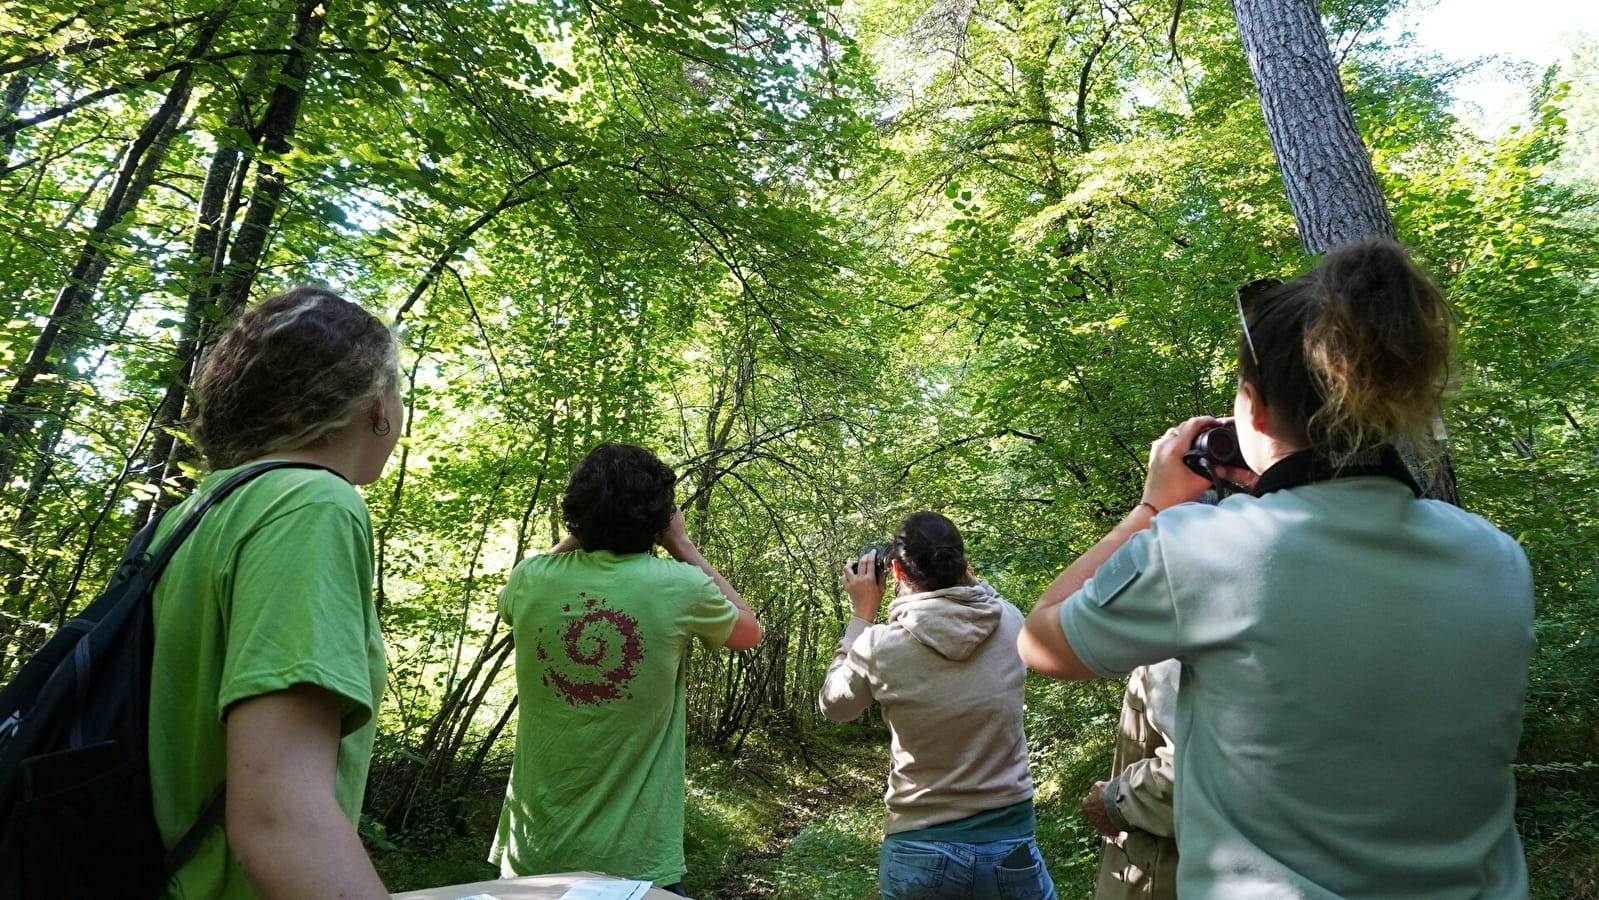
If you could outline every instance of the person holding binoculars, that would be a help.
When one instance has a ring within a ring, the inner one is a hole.
[[[1533,637],[1532,574],[1517,542],[1478,516],[1422,496],[1392,443],[1400,434],[1429,449],[1436,406],[1449,377],[1454,318],[1441,293],[1393,241],[1371,241],[1333,249],[1309,273],[1287,283],[1255,281],[1236,294],[1241,328],[1233,425],[1245,468],[1221,465],[1217,475],[1250,488],[1215,505],[1192,503],[1211,483],[1184,466],[1183,455],[1219,418],[1192,417],[1153,441],[1143,498],[1122,523],[1059,575],[1034,606],[1018,644],[1022,657],[1037,671],[1063,680],[1122,676],[1136,667],[1175,657],[1182,665],[1175,726],[1178,892],[1183,898],[1526,897],[1529,883],[1515,820],[1514,761]]]
[[[889,548],[873,548],[844,568],[844,584],[854,611],[836,652],[819,699],[822,712],[835,721],[851,721],[876,700],[891,731],[891,769],[886,796],[885,839],[880,853],[879,884],[883,899],[992,897],[1004,900],[1052,900],[1057,895],[1034,839],[1033,794],[1023,722],[1025,668],[1015,648],[1024,617],[970,570],[960,532],[945,516],[924,510],[903,519]],[[897,591],[889,605],[886,623],[875,624],[891,567]]]
[[[555,872],[589,871],[652,882],[667,892],[686,896],[684,836],[687,666],[693,641],[709,650],[751,651],[762,640],[762,626],[747,602],[688,537],[684,514],[675,503],[676,472],[645,447],[603,442],[574,466],[560,504],[568,535],[548,551],[518,562],[500,595],[499,610],[514,636],[518,718],[515,753],[489,858],[504,878]]]

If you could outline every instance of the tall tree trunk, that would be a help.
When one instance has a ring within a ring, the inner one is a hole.
[[[290,151],[290,141],[298,124],[312,62],[325,24],[323,0],[301,0],[295,10],[295,28],[289,53],[260,124],[260,147],[267,154],[281,154]],[[223,321],[232,322],[242,310],[260,268],[271,226],[286,188],[283,174],[270,162],[257,158],[255,182],[246,215],[232,246],[219,296]]]
[[[110,261],[111,233],[137,206],[151,184],[182,119],[191,95],[194,66],[179,69],[161,105],[126,148],[119,169],[95,224],[53,304],[48,319],[16,376],[0,417],[0,486],[9,482],[17,460],[21,441],[33,432],[38,401],[40,377],[54,371],[59,360],[75,355],[82,348],[93,299]],[[187,56],[192,61],[207,53],[227,17],[225,7],[210,17],[197,34]]]
[[[3,97],[0,101],[0,124],[18,118],[31,83],[31,76],[25,72],[19,72],[11,76],[7,81]],[[10,156],[15,147],[16,137],[14,133],[9,133],[0,139],[0,176],[11,170]]]
[[[1269,135],[1302,242],[1308,254],[1318,254],[1337,245],[1377,237],[1393,238],[1396,232],[1367,151],[1352,116],[1323,26],[1317,0],[1233,0],[1234,14],[1257,89]]]
[[[255,158],[255,179],[245,216],[229,247],[226,241],[238,203],[217,201],[228,194],[223,188],[241,184],[246,171],[242,149],[219,150],[208,173],[193,247],[200,275],[190,294],[178,355],[178,365],[162,407],[162,427],[146,468],[161,490],[150,503],[141,506],[135,525],[176,499],[166,488],[186,482],[181,465],[193,457],[190,447],[172,434],[188,401],[188,387],[198,369],[205,346],[206,310],[215,301],[224,323],[234,321],[242,310],[259,271],[270,230],[286,186],[282,173],[271,163]],[[302,0],[296,7],[289,49],[264,112],[250,132],[261,152],[272,154],[286,153],[299,121],[312,62],[325,24],[322,0]],[[239,109],[247,108],[248,99],[241,99]]]
[[[181,464],[189,458],[188,448],[175,435],[189,399],[189,387],[210,326],[206,312],[217,300],[229,235],[241,204],[248,149],[224,144],[213,153],[201,191],[191,245],[192,274],[173,363],[156,422],[155,437],[140,471],[153,491],[139,504],[132,521],[132,534],[145,525],[155,512],[174,502],[175,494],[169,489],[181,483]],[[260,129],[250,119],[252,105],[268,86],[276,56],[259,56],[236,91],[224,133],[260,135]],[[265,28],[263,46],[274,47],[288,29],[288,16],[278,16]]]
[[[1303,245],[1309,254],[1318,254],[1338,245],[1373,238],[1395,238],[1397,233],[1368,152],[1352,116],[1320,17],[1317,0],[1232,0],[1235,18],[1261,103],[1265,122]],[[1423,464],[1415,448],[1401,436],[1398,447],[1430,497],[1459,504],[1452,460],[1442,447],[1434,465]],[[1444,441],[1440,419],[1437,440]]]
[[[275,86],[261,117],[248,131],[256,143],[254,148],[222,148],[214,155],[202,193],[192,248],[197,274],[190,291],[177,353],[177,364],[161,408],[162,425],[145,467],[150,480],[160,490],[139,507],[135,527],[175,500],[178,493],[168,489],[187,483],[182,465],[193,458],[192,448],[174,435],[189,400],[189,389],[205,349],[209,307],[216,304],[225,323],[238,317],[253,285],[286,184],[277,167],[259,158],[260,153],[286,153],[299,120],[312,61],[325,23],[322,2],[303,0],[296,8],[288,53],[275,79]],[[255,181],[242,225],[235,234],[231,225],[239,207],[239,194],[250,158],[255,157]],[[234,128],[243,123],[251,93],[248,86],[266,81],[259,62],[229,121]],[[267,34],[274,34],[281,23],[276,21]]]

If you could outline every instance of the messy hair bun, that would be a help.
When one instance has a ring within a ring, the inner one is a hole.
[[[1279,422],[1295,438],[1338,459],[1406,436],[1423,455],[1433,450],[1432,423],[1450,378],[1455,323],[1443,295],[1395,241],[1372,240],[1338,247],[1327,253],[1312,271],[1265,294],[1249,316],[1249,327],[1259,359],[1258,368],[1246,347],[1240,350],[1240,376],[1256,386]]]
[[[899,561],[904,574],[910,584],[922,591],[937,590],[964,583],[967,579],[968,566],[962,537],[953,523],[941,514],[923,510],[907,516],[896,531],[893,557]]]

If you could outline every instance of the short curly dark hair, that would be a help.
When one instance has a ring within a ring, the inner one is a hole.
[[[675,510],[674,489],[677,475],[648,449],[628,444],[606,443],[595,447],[578,463],[568,482],[562,502],[562,513],[565,525],[586,551],[607,550],[618,553],[640,553],[650,551],[658,536],[670,523]]]

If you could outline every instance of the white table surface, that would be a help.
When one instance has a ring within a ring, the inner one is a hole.
[[[512,878],[438,887],[392,894],[393,900],[457,900],[475,895],[488,895],[500,900],[558,900],[572,885],[585,880],[622,880],[607,875],[585,872],[577,872]],[[681,900],[678,895],[653,887],[644,895],[647,900]]]

